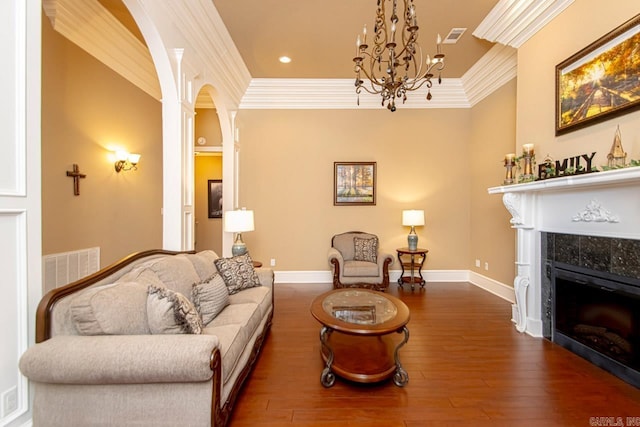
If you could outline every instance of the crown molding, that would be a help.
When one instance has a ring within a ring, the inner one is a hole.
[[[363,91],[360,95],[360,105],[356,104],[358,97],[355,91],[354,79],[253,79],[240,103],[240,109],[382,109],[380,95],[369,94]],[[397,101],[398,108],[466,108],[470,106],[465,95],[460,79],[443,79],[441,85],[435,83],[431,90],[433,97],[431,101],[426,100],[427,88],[425,87],[408,94],[406,103],[402,104],[402,100]]]
[[[218,93],[225,94],[231,103],[230,108],[236,108],[250,83],[251,76],[244,62],[218,12],[211,0],[199,0],[188,2],[162,2],[173,22],[172,29],[180,34],[189,50],[193,68],[199,72],[198,78],[215,87]],[[198,65],[194,64],[197,58]]]
[[[497,44],[491,49],[462,76],[461,80],[470,105],[473,106],[502,86],[517,76],[517,50],[511,47]]]
[[[487,16],[480,24],[473,33],[474,36],[494,42],[518,48],[560,13],[572,4],[574,0],[500,0]]]
[[[62,35],[148,94],[157,100],[161,100],[161,91],[153,61],[147,47],[135,37],[112,15],[97,0],[42,0],[43,8],[46,15],[50,20],[54,30]]]

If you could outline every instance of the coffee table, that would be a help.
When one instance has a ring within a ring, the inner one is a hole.
[[[315,298],[311,306],[311,313],[322,325],[320,336],[322,357],[326,364],[321,376],[322,386],[330,387],[335,384],[335,374],[352,381],[366,383],[377,382],[392,377],[395,385],[402,387],[408,382],[408,375],[401,365],[398,353],[401,347],[408,343],[409,331],[407,327],[410,317],[410,312],[407,306],[397,298],[381,292],[355,288],[329,291]],[[405,334],[402,340],[393,337],[394,333]]]

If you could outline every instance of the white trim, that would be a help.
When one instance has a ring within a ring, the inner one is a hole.
[[[498,3],[473,32],[473,36],[491,41],[518,48],[571,4],[575,0],[500,0]]]
[[[381,97],[363,91],[360,95],[360,105],[357,104],[358,95],[356,94],[353,79],[267,79],[253,78],[240,103],[240,109],[381,109]],[[424,87],[407,95],[407,101],[403,104],[401,100],[397,102],[399,108],[466,108],[470,107],[460,79],[442,79],[442,85],[435,82],[431,90],[433,97],[430,101],[426,100],[427,88]]]
[[[427,285],[431,282],[468,282],[513,304],[515,301],[515,295],[514,288],[510,286],[469,270],[427,270],[422,272]],[[325,271],[275,271],[275,283],[332,283],[332,272],[327,270]],[[401,274],[401,270],[392,270],[389,272],[390,278],[390,286],[397,285],[397,281]]]
[[[507,46],[495,45],[475,64],[462,76],[461,80],[470,105],[473,106],[517,76],[517,50]]]
[[[513,287],[502,283],[482,275],[473,271],[469,271],[468,281],[480,288],[485,290],[515,305],[515,292]]]

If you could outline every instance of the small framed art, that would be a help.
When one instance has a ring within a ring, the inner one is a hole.
[[[334,205],[338,206],[353,205],[376,205],[376,162],[334,162]]]

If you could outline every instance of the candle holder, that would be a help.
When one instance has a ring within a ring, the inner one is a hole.
[[[504,162],[504,164],[506,169],[506,173],[504,181],[504,185],[509,185],[514,183],[513,170],[514,165],[515,167],[515,155],[513,154],[509,154],[505,157]]]
[[[534,157],[533,144],[524,144],[523,147],[523,157],[524,163],[523,172],[520,178],[520,182],[529,182],[534,180],[533,169]]]

